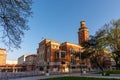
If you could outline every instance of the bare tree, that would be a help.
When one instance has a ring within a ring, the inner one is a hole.
[[[28,17],[31,16],[32,13],[31,8],[32,0],[0,0],[0,26],[1,32],[0,30],[1,40],[10,48],[18,48],[16,49],[20,48],[20,45],[22,40],[21,40],[24,35],[24,32],[28,30],[29,30],[29,28],[27,24],[28,20]]]

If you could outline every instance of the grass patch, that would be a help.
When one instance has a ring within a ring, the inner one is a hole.
[[[60,77],[54,78],[42,79],[38,79],[41,80],[117,80],[119,79],[114,79],[110,78],[112,79],[106,78],[95,78],[83,77],[77,77],[71,76],[73,77],[69,76],[71,77],[67,76],[69,77]]]
[[[114,74],[120,74],[120,70],[110,70],[106,71],[107,73]]]
[[[107,70],[109,71],[103,71],[98,73],[100,74],[104,74],[105,72],[105,76],[109,76],[111,74],[120,74],[120,70]]]

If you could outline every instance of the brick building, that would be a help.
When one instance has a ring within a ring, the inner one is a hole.
[[[80,24],[80,28],[78,30],[78,44],[75,44],[70,42],[66,42],[60,43],[57,41],[53,40],[45,39],[39,43],[39,46],[37,50],[37,56],[36,61],[37,59],[36,63],[37,69],[41,71],[45,71],[50,73],[63,72],[76,72],[81,71],[81,67],[84,71],[84,69],[89,70],[89,68],[91,68],[90,60],[88,59],[84,59],[83,61],[80,57],[81,54],[79,53],[83,51],[83,48],[81,47],[81,43],[88,40],[89,38],[89,32],[86,26],[85,21],[81,21]],[[74,55],[75,54],[77,53],[75,52],[79,52],[78,56]]]
[[[45,70],[43,71],[47,70],[52,73],[53,72],[68,72],[70,70],[70,66],[74,66],[77,67],[74,65],[69,64],[72,62],[71,56],[73,55],[71,55],[72,51],[71,53],[72,50],[79,51],[81,48],[82,47],[77,44],[74,44],[69,42],[65,42],[60,44],[59,42],[52,40],[45,39],[45,41],[44,39],[41,43],[40,41],[39,48],[36,50],[38,50],[37,53],[37,63],[38,61],[37,66],[39,69],[40,70]],[[78,65],[79,63],[79,58],[78,60]],[[76,60],[77,62],[77,59]]]
[[[27,72],[28,71],[30,71],[35,70],[36,66],[35,63],[36,65],[36,59],[37,55],[36,54],[32,54],[27,56],[26,55],[25,63]]]
[[[1,71],[4,72],[16,72],[21,70],[21,65],[17,65],[17,61],[11,60],[6,60],[7,53],[6,49],[4,49],[0,48],[0,73]]]
[[[80,23],[80,27],[78,31],[78,42],[81,46],[81,43],[88,40],[89,38],[89,32],[87,26],[86,28],[86,24],[85,21],[81,21]]]
[[[80,60],[80,58],[73,55],[72,53],[76,52],[80,52],[82,49],[82,47],[80,45],[82,42],[88,40],[89,36],[88,30],[85,24],[85,21],[81,21],[79,30],[78,35],[79,40],[79,44],[69,43],[71,42],[66,42],[60,43],[57,41],[46,39],[45,39],[39,43],[39,48],[37,50],[37,62],[36,64],[38,69],[41,70],[48,71],[52,73],[53,72],[70,72],[70,70],[74,71],[78,71],[78,70],[80,67],[80,63],[81,61],[85,63],[83,64],[88,64],[90,63]]]
[[[7,57],[6,49],[4,49],[0,48],[0,65],[5,65],[6,63],[6,55]]]

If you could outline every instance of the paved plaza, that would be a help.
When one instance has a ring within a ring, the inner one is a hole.
[[[89,74],[91,73],[87,74],[82,74],[82,75],[79,73],[74,73],[70,74],[65,74],[53,75],[47,76],[45,75],[39,76],[25,77],[21,78],[23,77],[14,79],[8,79],[11,80],[35,80],[47,78],[57,77],[70,76],[77,76],[86,77],[90,77],[103,78],[113,78],[120,79],[120,74],[113,74],[109,76],[103,76],[100,74]]]

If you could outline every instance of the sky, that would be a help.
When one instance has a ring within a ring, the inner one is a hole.
[[[77,44],[78,42],[78,29],[80,26],[80,21],[84,20],[85,22],[86,20],[86,24],[89,30],[89,34],[92,35],[94,35],[96,31],[98,31],[105,23],[109,23],[112,19],[116,20],[120,18],[120,0],[33,0],[33,3],[32,8],[33,14],[31,18],[29,18],[29,20],[28,24],[30,28],[30,30],[25,33],[25,35],[22,40],[21,49],[15,50],[17,49],[13,49],[13,51],[7,51],[7,60],[17,60],[17,58],[25,54],[36,54],[38,46],[39,43],[44,39],[50,39],[55,40],[61,43],[64,42],[71,42]],[[6,48],[7,47],[3,45],[5,44],[0,44],[1,49],[2,48]]]

